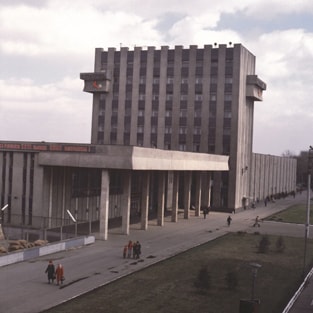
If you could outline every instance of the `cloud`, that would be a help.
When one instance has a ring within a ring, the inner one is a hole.
[[[268,88],[264,93],[264,102],[255,104],[255,149],[260,149],[262,153],[273,152],[278,154],[295,146],[307,147],[308,133],[313,134],[312,112],[310,100],[313,80],[313,34],[306,28],[300,27],[302,12],[311,25],[313,6],[312,0],[301,0],[282,4],[281,0],[245,0],[239,1],[221,0],[210,3],[206,0],[196,0],[192,2],[185,0],[133,1],[125,0],[48,0],[36,1],[2,0],[0,6],[0,57],[1,61],[0,86],[0,135],[3,139],[28,140],[89,141],[92,96],[82,92],[83,83],[79,78],[79,73],[93,71],[94,51],[95,47],[112,47],[127,46],[131,49],[135,46],[185,45],[184,46],[231,42],[241,43],[256,56],[256,74],[267,83]],[[298,22],[286,28],[286,20],[294,21],[294,16]],[[23,123],[23,132],[19,129]],[[276,30],[270,29],[274,25]]]
[[[160,36],[154,28],[157,22],[156,20],[147,20],[135,14],[121,11],[114,12],[110,11],[101,12],[92,7],[82,3],[79,5],[70,5],[71,2],[61,1],[63,2],[51,1],[48,7],[34,7],[23,5],[2,7],[0,15],[1,25],[1,29],[0,34],[2,39],[0,43],[0,51],[7,54],[13,54],[33,56],[44,55],[65,55],[63,54],[80,55],[90,53],[90,49],[100,46],[117,45],[121,42],[131,45],[137,42],[139,44],[146,44],[160,41]],[[23,21],[18,23],[15,21]]]

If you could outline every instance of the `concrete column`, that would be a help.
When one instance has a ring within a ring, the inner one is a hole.
[[[165,198],[164,194],[165,184],[165,176],[164,172],[160,171],[158,174],[158,199],[157,204],[158,202],[157,215],[157,225],[160,226],[164,226],[164,204]]]
[[[202,189],[202,205],[205,206],[210,206],[211,192],[211,173],[209,172],[205,172],[207,173],[203,173],[203,176],[201,182],[202,186],[201,191]]]
[[[128,235],[129,234],[130,222],[130,212],[131,192],[131,171],[126,170],[124,171],[123,172],[123,186],[122,207],[122,234]]]
[[[100,225],[99,230],[99,235],[100,239],[105,240],[109,239],[108,238],[108,220],[109,200],[109,183],[110,181],[109,176],[109,172],[106,170],[102,170],[101,189],[100,203],[99,214]]]
[[[178,171],[174,171],[173,174],[173,184],[172,203],[172,210],[171,221],[173,222],[177,222],[178,218],[178,197],[179,191],[178,193],[179,187],[179,173]]]
[[[201,181],[201,172],[196,172],[195,175],[196,180],[195,195],[195,216],[200,216],[201,202],[201,193],[202,191],[201,186],[202,188]]]
[[[143,175],[142,195],[141,198],[141,229],[143,230],[147,230],[148,228],[148,222],[149,204],[149,200],[150,180],[150,173],[149,171],[145,171]]]
[[[184,218],[187,219],[189,218],[190,212],[190,207],[191,189],[191,180],[192,172],[190,171],[186,171],[184,174]]]

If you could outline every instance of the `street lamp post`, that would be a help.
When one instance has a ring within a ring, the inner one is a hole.
[[[311,187],[311,179],[312,163],[313,157],[311,154],[312,151],[313,153],[313,147],[311,146],[309,147],[308,156],[308,171],[307,190],[307,212],[306,216],[305,233],[304,253],[304,261],[303,272],[303,276],[305,276],[306,270],[305,271],[306,265],[307,243],[307,241],[309,236],[310,216],[310,207]]]
[[[261,265],[257,263],[250,263],[250,265],[252,268],[252,281],[251,296],[251,300],[254,301],[255,299],[255,286],[258,270],[260,267],[261,269]]]

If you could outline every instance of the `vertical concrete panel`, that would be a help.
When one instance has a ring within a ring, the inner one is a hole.
[[[141,204],[141,229],[143,230],[147,230],[148,228],[148,221],[149,205],[149,201],[150,177],[150,173],[149,171],[145,171],[143,175],[143,180]]]
[[[200,216],[201,198],[202,189],[201,179],[202,177],[201,172],[196,172],[195,175],[196,182],[195,193],[195,216]]]
[[[158,198],[157,217],[157,225],[160,226],[164,226],[164,204],[165,198],[164,194],[165,188],[165,173],[161,171],[159,172],[158,173]]]
[[[177,222],[178,218],[178,202],[179,178],[179,173],[180,172],[176,171],[174,172],[173,173],[173,183],[172,206],[172,210],[171,221],[173,222]]]
[[[127,170],[123,172],[123,186],[122,207],[122,233],[127,235],[129,234],[130,218],[130,214],[131,184],[131,172]]]
[[[145,117],[144,134],[143,145],[146,147],[151,147],[151,127],[152,105],[152,95],[153,77],[154,59],[154,55],[155,47],[148,47],[147,54],[146,78],[145,100],[145,106],[144,119]],[[162,125],[162,129],[164,129],[164,122]],[[161,108],[159,106],[159,113]],[[157,145],[157,142],[153,143]],[[164,110],[164,106],[162,109]],[[164,117],[164,112],[163,115]]]
[[[194,123],[195,101],[195,76],[196,62],[197,46],[193,45],[194,46],[190,46],[189,52],[188,85],[188,93],[187,116],[187,123],[186,146],[186,150],[189,151],[194,151],[193,144],[193,137]]]
[[[191,176],[192,172],[188,171],[187,170],[184,174],[184,218],[187,219],[189,218],[190,212],[190,208],[191,190]]]
[[[139,93],[140,71],[140,65],[141,47],[135,47],[134,52],[133,70],[132,85],[132,96],[131,115],[130,136],[130,145],[137,145],[137,123],[138,109],[138,105],[134,105],[134,104],[138,104],[139,98]]]
[[[212,46],[210,45],[205,45],[204,47],[203,58],[203,77],[205,78],[210,77],[211,73],[211,54]],[[201,137],[200,152],[207,153],[208,153],[208,137],[209,131],[208,124],[202,122],[201,125]],[[206,79],[203,79],[202,85],[203,95],[203,103],[209,103],[210,87],[210,80]],[[205,117],[203,118],[209,117],[209,106],[207,105],[202,105],[202,117]]]
[[[99,216],[100,221],[99,232],[100,239],[105,240],[109,239],[108,238],[108,218],[109,198],[109,183],[110,185],[109,172],[106,170],[102,170],[101,187],[100,207]]]

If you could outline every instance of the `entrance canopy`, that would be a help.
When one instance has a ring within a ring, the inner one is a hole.
[[[93,152],[84,153],[70,152],[41,152],[39,155],[39,164],[45,166],[66,166],[92,168],[122,169],[137,170],[165,170],[169,171],[173,170],[186,171],[228,171],[228,156],[198,153],[165,150],[150,148],[146,148],[130,146],[106,145],[100,145],[98,146],[92,146],[96,149],[88,149]]]

